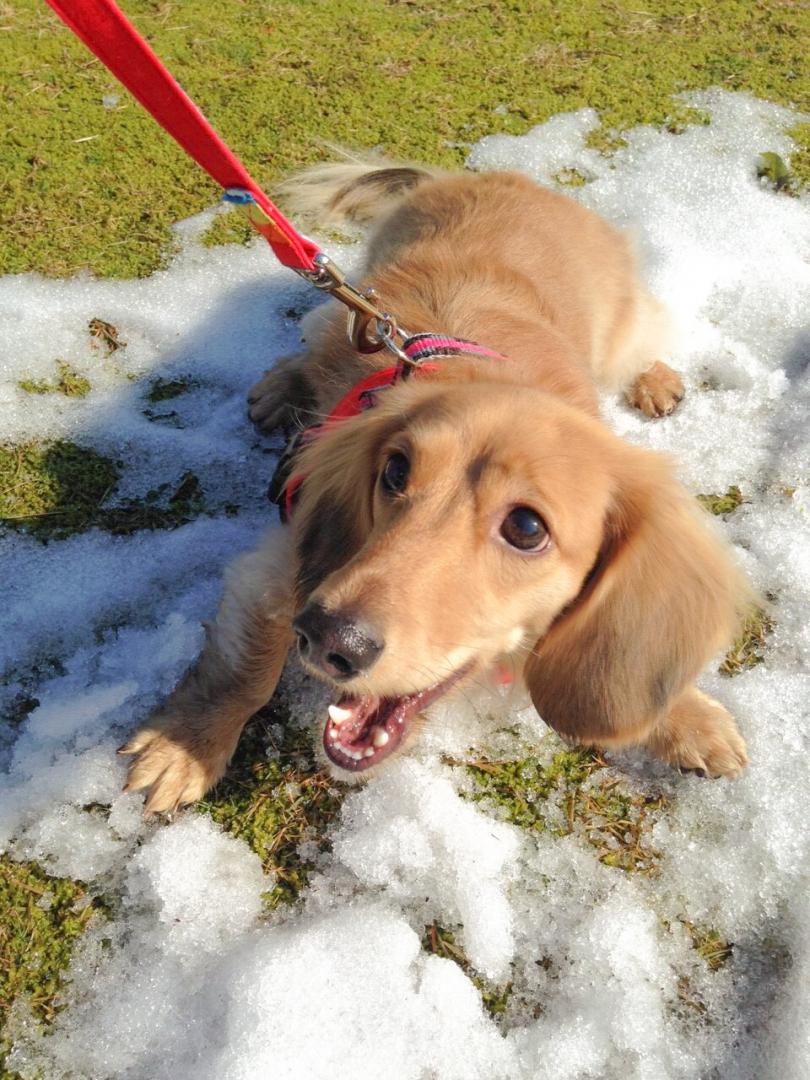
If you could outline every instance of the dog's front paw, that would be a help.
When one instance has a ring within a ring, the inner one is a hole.
[[[626,393],[626,399],[630,405],[638,409],[651,419],[671,414],[684,396],[684,386],[679,374],[662,362],[658,361],[640,375]]]
[[[211,740],[201,739],[194,729],[178,718],[143,728],[117,752],[123,755],[132,755],[124,791],[146,791],[145,814],[172,813],[180,807],[197,801],[223,776],[234,747]]]
[[[307,425],[311,420],[311,415],[316,405],[314,392],[302,370],[302,362],[299,356],[277,362],[251,389],[248,395],[248,413],[251,421],[263,432],[269,432],[281,428],[295,428]]]

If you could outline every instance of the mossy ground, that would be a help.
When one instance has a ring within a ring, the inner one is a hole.
[[[271,6],[244,2],[215,6],[208,0],[188,0],[172,7],[154,0],[124,0],[124,8],[263,185],[329,153],[325,140],[449,166],[463,162],[469,143],[497,131],[518,135],[560,111],[596,107],[604,122],[590,142],[607,153],[621,143],[621,132],[638,123],[654,123],[675,131],[706,118],[673,100],[677,91],[720,84],[810,112],[810,69],[806,62],[810,7],[781,0],[725,0],[699,7],[682,0],[606,4],[593,0],[517,0],[470,5],[463,0],[288,0]],[[3,73],[3,207],[0,229],[0,273],[32,271],[65,276],[84,268],[108,278],[145,275],[166,262],[174,249],[170,225],[218,201],[218,191],[38,0],[20,0],[1,12],[0,69]],[[313,765],[305,738],[262,760],[274,719],[259,717],[243,743],[231,774],[202,808],[236,835],[244,837],[278,876],[270,905],[294,898],[307,877],[300,842],[320,843],[341,795]],[[174,491],[156,488],[143,503],[107,512],[102,505],[115,490],[121,466],[90,449],[66,443],[0,448],[0,515],[46,540],[96,525],[120,532],[182,523],[201,510],[202,494],[190,476]],[[526,828],[548,828],[546,806],[554,801],[553,828],[577,830],[603,861],[627,871],[653,872],[657,855],[648,842],[648,820],[663,808],[602,782],[600,758],[563,750],[549,766],[478,761],[473,767],[480,796],[501,803],[501,812]],[[0,878],[3,1005],[20,992],[33,993],[43,1020],[51,1013],[57,973],[67,964],[71,943],[86,925],[82,886],[49,878],[37,868],[5,863]],[[800,146],[789,163],[763,160],[763,177],[789,193],[810,180],[810,123],[792,131]],[[770,625],[766,615],[751,623],[730,662],[731,673],[757,661]],[[238,214],[218,215],[204,240],[209,243],[243,242],[250,236]],[[125,345],[114,326],[96,318],[88,329],[108,356]],[[436,927],[434,951],[450,955],[452,933]],[[151,405],[184,391],[157,380]],[[574,187],[584,180],[571,169],[558,178]],[[54,897],[47,911],[36,904],[46,887]],[[27,690],[20,715],[36,700]],[[32,945],[44,962],[31,968]]]
[[[119,464],[89,448],[65,441],[56,441],[49,444],[29,444],[13,447],[0,447],[0,525],[24,530],[42,539],[61,537],[89,527],[100,511],[101,503],[116,490],[119,478]]]
[[[150,382],[149,389],[146,395],[146,400],[153,404],[174,399],[186,393],[198,385],[197,381],[191,378],[177,379],[165,379],[158,377]]]
[[[775,622],[766,610],[756,607],[747,614],[743,621],[738,634],[719,668],[721,673],[732,676],[757,665],[763,661],[768,637],[775,627]]]
[[[715,516],[727,516],[732,513],[747,500],[738,486],[732,485],[723,494],[709,493],[703,493],[695,496],[703,507]]]
[[[88,448],[64,440],[47,444],[30,444],[8,448],[0,447],[0,526],[25,532],[43,541],[62,539],[89,528],[96,527],[117,535],[128,535],[143,529],[176,528],[194,519],[204,510],[204,492],[197,477],[188,471],[175,486],[164,483],[146,493],[142,498],[125,500],[113,506],[104,505],[114,496],[118,486],[121,465]]]
[[[598,775],[607,765],[598,752],[585,749],[559,750],[546,765],[533,754],[517,760],[492,760],[485,757],[468,761],[450,760],[450,764],[464,767],[475,782],[469,797],[489,808],[501,818],[530,831],[544,831],[559,836],[574,834],[596,851],[599,860],[606,865],[630,872],[655,873],[659,855],[649,842],[649,827],[667,804],[659,794],[631,792],[615,777]]]
[[[28,393],[38,394],[60,393],[68,397],[84,397],[90,391],[91,385],[89,381],[78,373],[66,362],[62,360],[56,361],[57,377],[55,381],[26,379],[22,379],[18,383],[19,388]]]
[[[80,882],[50,876],[35,864],[17,862],[1,857],[0,865],[0,1018],[18,997],[24,997],[35,1017],[44,1024],[54,1017],[56,1009],[55,1000],[75,941],[94,919],[102,917],[100,901],[94,900]],[[4,1072],[0,1058],[0,1079],[11,1075]],[[0,1055],[6,1048],[0,1031]]]
[[[269,6],[242,2],[215,8],[208,0],[188,0],[171,8],[154,0],[131,0],[124,8],[262,185],[326,154],[325,141],[380,148],[390,155],[449,165],[462,163],[470,143],[497,130],[519,135],[554,114],[588,106],[599,109],[607,138],[637,123],[661,124],[675,130],[697,118],[671,98],[677,91],[714,85],[746,90],[770,100],[810,110],[810,69],[806,62],[810,9],[778,0],[726,0],[697,7],[685,0],[655,0],[642,6],[593,0],[497,0],[471,5],[464,0],[289,0]],[[170,225],[217,201],[218,191],[38,0],[22,0],[3,11],[0,68],[6,72],[3,165],[5,210],[0,235],[0,272],[35,270],[63,276],[83,267],[103,276],[143,275],[162,264],[172,249]],[[798,179],[808,179],[810,129],[796,132],[805,149],[790,166]],[[241,239],[245,231],[223,220],[223,239]]]

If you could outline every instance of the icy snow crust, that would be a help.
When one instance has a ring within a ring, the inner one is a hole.
[[[119,794],[124,772],[113,748],[170,687],[200,646],[199,620],[212,614],[225,561],[254,543],[271,516],[262,496],[272,460],[243,417],[245,392],[264,367],[296,346],[297,328],[288,310],[311,302],[298,280],[275,266],[262,240],[247,248],[204,249],[195,240],[211,215],[183,223],[181,253],[167,271],[138,282],[49,281],[27,275],[0,281],[3,335],[2,417],[7,439],[63,435],[125,460],[126,495],[194,469],[213,503],[240,502],[239,518],[202,517],[180,530],[116,538],[94,532],[43,547],[19,535],[4,540],[3,665],[23,666],[52,653],[63,658],[65,673],[41,682],[38,706],[6,752],[8,770],[0,794],[0,842],[14,854],[117,892],[121,909],[76,952],[64,1010],[43,1038],[18,1006],[13,1066],[27,1076],[106,1078],[360,1078],[521,1080],[807,1077],[810,1071],[807,797],[810,789],[808,721],[810,439],[810,202],[774,194],[756,180],[759,151],[791,152],[785,130],[797,116],[742,95],[711,91],[687,98],[713,121],[677,136],[640,128],[610,160],[585,147],[594,112],[560,116],[520,138],[493,135],[474,148],[470,164],[479,169],[515,168],[548,183],[561,168],[576,168],[591,181],[574,195],[637,234],[645,276],[674,312],[681,336],[673,359],[690,391],[675,417],[651,424],[612,399],[604,404],[610,424],[633,442],[672,452],[692,491],[719,491],[736,482],[751,498],[724,525],[757,587],[774,596],[777,625],[764,664],[731,680],[709,673],[702,684],[733,710],[748,741],[753,764],[738,783],[677,777],[636,753],[614,759],[624,777],[658,784],[671,803],[652,836],[663,855],[659,877],[629,876],[601,864],[580,839],[527,836],[459,797],[464,772],[441,765],[440,752],[462,753],[506,720],[545,755],[557,744],[516,696],[441,705],[415,751],[351,794],[302,906],[261,919],[261,892],[268,887],[256,854],[190,810],[169,826],[142,823],[139,798]],[[502,1030],[485,1013],[476,986],[458,966],[423,951],[419,937],[432,919],[454,927],[472,964],[493,982],[513,981],[514,991]],[[194,375],[199,385],[174,403],[188,425],[180,431],[145,420],[142,376],[166,378]],[[84,400],[25,395],[15,387],[20,377],[50,377],[57,356],[90,378],[93,389]],[[731,961],[712,973],[692,949],[680,919],[712,927],[737,946]],[[107,360],[87,345],[86,325],[95,316],[116,324],[128,346]],[[684,985],[706,1014],[678,997]],[[349,266],[357,251],[335,252]]]

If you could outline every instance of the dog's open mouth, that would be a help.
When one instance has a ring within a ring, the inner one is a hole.
[[[405,740],[414,717],[445,692],[468,672],[472,665],[467,665],[443,681],[416,693],[396,698],[362,697],[343,696],[336,704],[329,705],[323,740],[326,754],[333,763],[348,771],[359,772],[379,763],[391,754]]]

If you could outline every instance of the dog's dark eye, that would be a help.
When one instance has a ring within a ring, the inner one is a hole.
[[[398,452],[391,455],[384,466],[381,476],[381,485],[386,492],[393,494],[401,493],[407,485],[410,467],[410,463],[404,454]]]
[[[548,531],[542,518],[533,510],[525,506],[517,506],[511,510],[502,523],[500,531],[502,537],[513,547],[522,551],[536,551],[544,547],[548,540]]]

